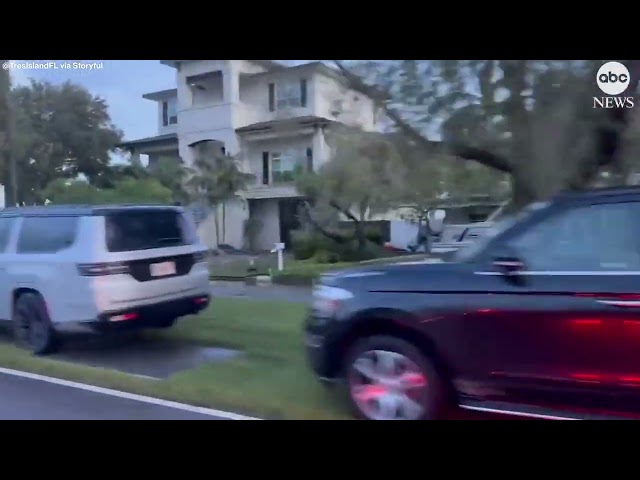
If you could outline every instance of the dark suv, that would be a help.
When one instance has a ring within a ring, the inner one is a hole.
[[[346,383],[355,415],[368,419],[439,419],[450,406],[489,412],[501,412],[543,418],[635,418],[640,411],[640,188],[627,187],[563,194],[548,203],[537,204],[497,226],[495,234],[461,250],[450,263],[414,263],[366,267],[325,275],[315,287],[312,307],[305,328],[305,341],[311,366],[322,381]]]

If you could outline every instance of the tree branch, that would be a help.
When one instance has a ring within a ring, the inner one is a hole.
[[[595,159],[591,156],[584,158],[580,163],[575,176],[570,183],[569,187],[573,189],[582,188],[596,176],[601,168],[612,165],[619,161],[622,148],[624,131],[628,127],[631,110],[623,107],[605,110],[606,124],[596,129],[597,141]],[[631,81],[627,90],[629,95],[637,98],[636,94],[640,83],[640,60],[621,61],[629,69]]]
[[[337,242],[338,243],[346,243],[347,239],[336,233],[330,231],[321,226],[312,216],[308,202],[305,201],[303,211],[307,219],[312,226],[324,236]]]
[[[389,96],[388,92],[382,92],[378,89],[366,84],[359,76],[348,69],[338,60],[334,60],[334,62],[353,87],[371,98],[378,107],[383,109],[386,114],[406,136],[427,151],[435,153],[448,153],[462,159],[475,161],[481,164],[505,173],[512,173],[512,167],[506,158],[481,149],[459,144],[444,144],[440,142],[431,141],[402,118],[396,110],[388,106],[386,100]]]

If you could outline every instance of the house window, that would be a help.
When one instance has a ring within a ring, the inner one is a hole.
[[[277,100],[276,104],[278,109],[282,109],[294,107],[299,107],[301,103],[300,89],[298,84],[293,82],[289,83],[279,83],[277,86]]]
[[[296,151],[291,150],[284,152],[273,152],[271,155],[272,179],[273,183],[288,183],[293,182],[298,174],[304,171],[305,160],[303,155]]]
[[[172,124],[177,124],[177,99],[170,99],[162,102],[163,116],[163,126],[174,125]]]

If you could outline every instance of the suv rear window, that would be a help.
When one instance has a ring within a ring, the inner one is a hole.
[[[189,226],[180,212],[172,210],[142,210],[138,211],[122,211],[105,214],[106,238],[107,250],[111,252],[120,252],[172,247],[184,245],[193,244],[193,236],[189,234]]]

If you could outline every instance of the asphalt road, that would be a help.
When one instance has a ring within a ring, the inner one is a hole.
[[[0,420],[219,420],[219,418],[163,406],[125,399],[31,379],[17,377],[0,373]]]

